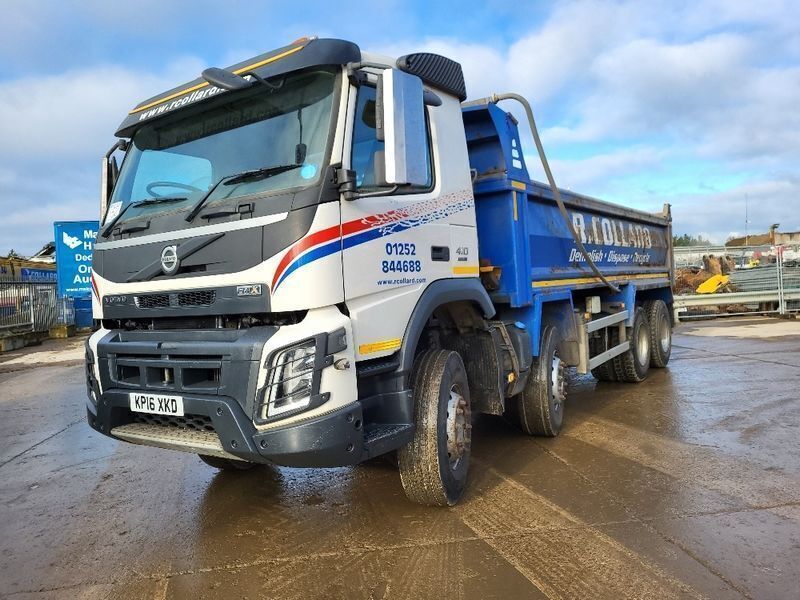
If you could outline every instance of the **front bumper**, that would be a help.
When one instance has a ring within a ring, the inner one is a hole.
[[[340,466],[355,464],[364,458],[365,439],[362,406],[358,401],[354,370],[340,371],[332,367],[334,358],[352,358],[352,350],[347,347],[349,325],[338,311],[330,311],[298,325],[280,327],[256,327],[245,330],[100,331],[87,346],[87,416],[91,426],[102,434],[141,444],[256,462],[305,467]],[[287,418],[256,426],[267,375],[263,361],[278,349],[311,337],[316,339],[320,359],[314,366],[313,401],[305,411],[287,414]],[[132,392],[182,396],[185,417],[169,417],[131,411],[129,398]]]
[[[186,418],[160,418],[130,411],[128,392],[112,389],[102,393],[96,406],[87,400],[87,415],[90,426],[106,435],[149,445],[239,459],[247,461],[297,467],[327,467],[351,465],[360,462],[364,453],[363,418],[361,404],[357,401],[322,415],[285,426],[261,431],[256,428],[237,400],[224,396],[183,396]],[[193,421],[193,428],[185,427],[187,421]],[[203,427],[208,433],[201,436]]]

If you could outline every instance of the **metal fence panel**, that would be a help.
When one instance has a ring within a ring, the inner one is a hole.
[[[57,323],[60,325],[75,325],[75,314],[74,299],[71,297],[61,297],[58,301],[58,310]]]
[[[736,247],[714,246],[695,246],[691,247],[674,247],[674,262],[675,268],[698,267],[703,267],[703,256],[714,256],[719,257],[730,256],[736,265],[737,269],[749,267],[751,262],[762,256],[774,256],[775,251],[773,246],[748,246]]]
[[[693,266],[701,265],[703,255],[729,256],[733,258],[737,268],[729,273],[729,283],[718,291],[710,294],[679,294],[675,296],[675,308],[680,318],[721,315],[746,314],[783,314],[800,311],[800,247],[773,246],[769,247],[676,249],[676,265]],[[712,306],[715,312],[707,312]],[[686,314],[693,311],[699,314]]]
[[[58,322],[60,307],[60,301],[57,296],[57,287],[55,283],[38,283],[18,281],[0,281],[0,333],[36,331],[46,331]]]

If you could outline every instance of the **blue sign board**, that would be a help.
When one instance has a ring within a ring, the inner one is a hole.
[[[78,222],[54,222],[58,287],[59,296],[80,297],[91,295],[92,253],[99,226],[99,221],[82,221]]]
[[[21,280],[24,281],[39,283],[57,283],[57,274],[55,270],[50,269],[20,268],[20,274]]]

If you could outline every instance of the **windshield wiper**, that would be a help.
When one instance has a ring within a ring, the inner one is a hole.
[[[268,178],[284,172],[302,167],[302,164],[288,164],[284,165],[278,165],[245,171],[226,176],[217,181],[208,191],[205,195],[198,200],[186,216],[185,220],[190,223],[197,215],[204,204],[221,184],[227,185],[231,185],[251,180],[255,181]]]
[[[182,201],[187,200],[187,197],[159,197],[155,198],[149,198],[129,203],[120,212],[107,226],[106,225],[101,233],[102,237],[107,238],[113,230],[115,226],[130,207],[150,205]]]
[[[300,168],[302,164],[288,164],[284,165],[278,165],[256,169],[250,171],[246,171],[225,179],[224,185],[231,185],[247,181],[255,181],[268,178],[290,170]]]

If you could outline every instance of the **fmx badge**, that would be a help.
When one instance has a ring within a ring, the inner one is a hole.
[[[91,294],[92,253],[99,225],[98,221],[83,221],[79,222],[54,222],[54,231],[56,243],[56,263],[59,295],[75,297],[82,297]]]

